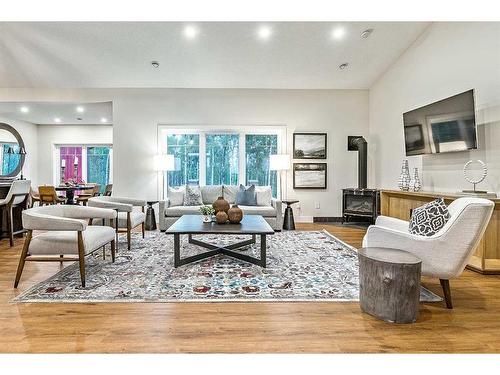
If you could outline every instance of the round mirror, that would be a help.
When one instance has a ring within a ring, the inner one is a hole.
[[[23,167],[26,153],[24,143],[19,133],[11,126],[4,123],[0,123],[0,179],[4,178],[11,179],[15,178],[21,171]]]

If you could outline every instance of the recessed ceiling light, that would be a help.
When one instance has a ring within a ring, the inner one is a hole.
[[[54,117],[54,122],[59,123],[61,122],[61,119],[57,117],[55,119]]]
[[[263,40],[267,40],[271,37],[272,33],[272,29],[268,26],[260,26],[257,32],[258,37]]]
[[[365,30],[360,34],[362,38],[366,39],[367,38],[372,34],[374,30],[375,29],[371,28]]]
[[[341,63],[343,64],[339,65],[339,69],[342,70],[344,70],[348,68],[349,64],[350,63]]]
[[[76,109],[77,112],[82,113],[85,111],[85,110],[83,106],[77,106]]]
[[[160,64],[158,64],[160,63],[156,61],[152,61],[151,64],[154,68],[158,68]]]
[[[29,112],[29,108],[26,106],[22,106],[21,105],[20,110],[22,113],[27,113]]]
[[[184,28],[184,36],[189,39],[194,39],[199,33],[199,31],[195,26],[189,25]]]
[[[105,119],[104,117],[100,119],[101,123],[106,123],[108,121],[106,117]]]
[[[345,29],[342,27],[336,27],[332,32],[332,37],[337,40],[339,40],[343,39],[346,33]]]
[[[80,117],[77,117],[76,120],[81,121],[84,119]]]

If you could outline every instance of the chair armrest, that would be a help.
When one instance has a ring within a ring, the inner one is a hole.
[[[271,201],[271,206],[275,208],[277,212],[282,213],[282,201],[278,200],[274,198],[272,198]]]
[[[34,212],[29,212],[29,210],[25,210],[22,214],[23,229],[34,230],[59,231],[83,231],[87,229],[87,224],[85,221],[78,219],[61,217],[42,214]]]
[[[84,206],[63,206],[63,213],[64,217],[68,218],[77,219],[95,219],[93,218],[102,219],[113,219],[117,217],[115,209]]]
[[[413,249],[417,247],[423,249],[433,242],[435,242],[436,237],[428,237],[410,234],[407,230],[403,231],[376,225],[370,225],[363,239],[363,247],[375,247],[394,248],[404,250]]]
[[[138,207],[147,205],[147,203],[145,200],[133,198],[121,197],[117,197],[110,196],[106,197],[99,197],[100,200],[105,200],[111,202],[126,204],[128,204],[134,206],[138,206]]]
[[[377,226],[393,229],[404,232],[408,232],[409,226],[409,222],[399,219],[382,215],[377,217],[375,224]]]
[[[105,208],[110,209],[117,210],[121,212],[132,212],[133,210],[133,206],[132,204],[120,203],[118,202],[105,200],[101,199],[103,197],[96,197],[92,198],[89,198],[88,202],[88,206],[91,207]]]

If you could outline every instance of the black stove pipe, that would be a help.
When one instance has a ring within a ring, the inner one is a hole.
[[[367,142],[364,137],[360,136],[348,136],[348,150],[358,151],[358,189],[367,189]]]

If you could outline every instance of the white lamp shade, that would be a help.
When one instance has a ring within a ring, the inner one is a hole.
[[[270,170],[280,171],[281,170],[289,170],[290,168],[290,155],[286,154],[278,154],[276,155],[270,155]]]
[[[171,171],[175,170],[175,164],[174,155],[166,155],[162,154],[160,155],[156,155],[154,158],[154,167],[156,171]]]

